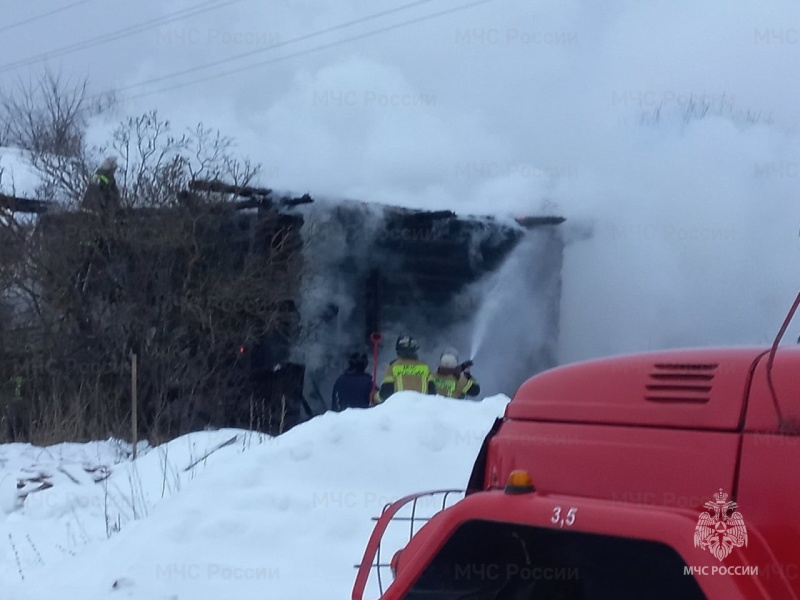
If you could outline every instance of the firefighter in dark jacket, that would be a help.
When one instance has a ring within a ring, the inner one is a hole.
[[[480,387],[478,383],[470,373],[472,362],[468,361],[460,364],[457,353],[454,349],[448,348],[441,356],[439,366],[436,373],[432,377],[437,394],[451,398],[463,399],[468,396],[475,397],[480,394]]]
[[[336,381],[333,388],[331,406],[333,411],[340,412],[348,408],[368,408],[370,404],[370,398],[373,388],[373,382],[371,376],[365,372],[368,362],[366,354],[355,352],[349,356],[347,369]]]
[[[380,404],[395,392],[404,391],[414,391],[431,395],[436,394],[429,366],[418,359],[417,355],[419,348],[417,341],[409,335],[401,335],[397,338],[396,345],[397,358],[389,364],[378,393],[375,397],[375,403]]]
[[[2,395],[3,403],[2,417],[5,427],[5,435],[9,441],[22,441],[27,440],[28,434],[29,415],[24,392],[26,381],[19,371],[5,383]]]
[[[111,156],[106,158],[95,172],[82,200],[81,207],[85,210],[101,214],[111,212],[120,207],[120,195],[115,178],[115,174],[117,167],[116,157]]]
[[[112,303],[125,291],[110,276],[106,267],[111,261],[111,253],[108,227],[115,222],[120,205],[120,194],[115,178],[117,159],[111,155],[105,159],[94,173],[81,201],[81,209],[91,215],[86,222],[86,228],[81,234],[80,242],[81,252],[81,267],[74,277],[75,287],[84,291],[91,279],[96,284],[100,270],[105,272],[106,288],[105,297]]]

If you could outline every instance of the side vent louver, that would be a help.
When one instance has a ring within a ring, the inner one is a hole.
[[[658,363],[654,365],[645,388],[645,399],[652,402],[667,403],[684,403],[701,404],[709,402],[715,371],[719,364],[682,364]]]

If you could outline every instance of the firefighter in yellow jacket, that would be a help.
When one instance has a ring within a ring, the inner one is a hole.
[[[417,355],[419,348],[417,341],[410,335],[401,335],[397,338],[396,345],[397,358],[389,364],[377,394],[374,399],[375,404],[380,404],[395,392],[404,391],[414,391],[431,395],[435,394],[435,388],[432,380],[430,367],[425,363],[419,360]]]
[[[432,377],[437,395],[453,398],[462,399],[468,396],[473,397],[480,395],[480,387],[478,383],[470,373],[472,362],[468,361],[460,364],[457,353],[454,349],[449,348],[441,355],[439,367]]]

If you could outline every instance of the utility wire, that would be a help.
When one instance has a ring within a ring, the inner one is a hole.
[[[91,2],[95,0],[79,0],[77,1],[36,16],[30,17],[14,23],[0,27],[0,32],[6,31],[32,22],[43,19],[55,14],[66,11],[74,7]]]
[[[490,2],[493,0],[479,0],[473,2],[447,9],[338,40],[289,54],[199,78],[156,90],[126,97],[123,101],[128,101],[185,87],[207,81],[224,77],[262,66],[309,54],[398,29]],[[250,55],[270,50],[321,35],[328,32],[378,17],[391,12],[397,12],[405,7],[399,7],[385,13],[377,14],[288,40],[260,50],[248,52],[242,55]],[[185,70],[116,89],[113,93],[129,90],[165,80],[227,62],[235,57],[230,58]],[[432,1],[422,0],[405,6],[406,7]],[[98,94],[92,97],[100,97],[105,94]]]
[[[243,0],[228,0],[224,2],[217,0],[208,0],[198,4],[152,19],[88,39],[22,59],[0,66],[0,73],[42,62],[48,59],[60,57],[127,37],[173,22],[231,5]],[[88,2],[94,0],[81,0],[81,2]]]
[[[421,5],[440,0],[416,0],[416,1],[383,11],[348,21],[307,34],[276,43],[266,47],[244,52],[211,62],[181,70],[116,89],[115,92],[120,92],[175,78],[180,76],[210,68],[255,55],[273,51],[278,48],[304,41],[346,28]]]

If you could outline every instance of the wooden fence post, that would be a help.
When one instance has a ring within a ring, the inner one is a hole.
[[[137,445],[138,437],[137,432],[138,428],[137,419],[138,421],[137,380],[138,375],[137,372],[138,368],[137,353],[131,353],[131,374],[132,422],[132,431],[133,459],[135,460],[137,456]]]

